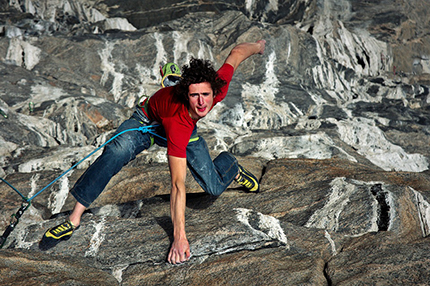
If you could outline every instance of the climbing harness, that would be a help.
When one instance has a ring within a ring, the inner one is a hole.
[[[4,179],[0,177],[0,180],[6,183],[10,187],[18,194],[20,195],[23,200],[23,202],[17,213],[12,215],[10,225],[6,229],[3,234],[0,238],[0,248],[2,248],[5,243],[7,238],[14,229],[18,223],[20,218],[23,214],[30,206],[32,200],[53,184],[73,169],[95,153],[117,137],[127,132],[132,131],[140,131],[144,133],[148,133],[152,135],[160,138],[166,140],[165,138],[159,135],[155,132],[157,127],[159,127],[158,123],[153,125],[141,126],[142,127],[128,129],[118,133],[93,151],[82,159],[67,170],[30,198],[25,197],[21,192]]]

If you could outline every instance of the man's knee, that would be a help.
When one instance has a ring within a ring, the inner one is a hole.
[[[231,168],[232,169],[237,169],[238,171],[238,164],[237,160],[230,152],[224,151],[223,150],[214,160],[214,165],[215,165],[217,169],[224,169],[223,172],[229,172]]]
[[[134,150],[134,146],[132,146],[131,141],[123,137],[124,138],[117,138],[111,142],[107,145],[106,146],[104,152],[106,152],[114,160],[127,161],[127,162],[131,160],[135,157],[133,150]]]
[[[207,187],[203,189],[205,190],[204,191],[208,194],[214,197],[217,197],[221,195],[225,190],[226,189],[222,189],[215,187]]]

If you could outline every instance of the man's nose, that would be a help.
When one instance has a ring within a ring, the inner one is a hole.
[[[203,95],[199,95],[198,99],[198,103],[201,104],[205,103],[204,102]]]

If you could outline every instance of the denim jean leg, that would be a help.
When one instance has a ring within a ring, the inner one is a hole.
[[[223,152],[212,162],[207,145],[205,141],[201,136],[197,141],[190,142],[187,147],[187,160],[188,166],[194,178],[199,184],[205,192],[215,196],[218,196],[227,189],[238,173],[238,164],[236,158],[231,154],[227,152]]]
[[[71,192],[77,201],[87,207],[98,197],[113,176],[120,171],[122,167],[135,158],[137,154],[150,147],[151,143],[151,139],[149,133],[144,133],[140,131],[129,131],[120,135],[108,144],[105,147],[102,154],[97,158],[78,180],[74,186]],[[113,136],[123,131],[130,129],[137,128],[144,125],[132,117],[122,123]]]

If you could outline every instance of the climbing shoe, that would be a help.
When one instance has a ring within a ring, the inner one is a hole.
[[[253,192],[258,193],[260,188],[259,183],[256,177],[251,173],[239,164],[239,176],[236,180],[237,183],[245,187],[249,192]]]
[[[70,239],[70,238],[75,230],[79,228],[79,226],[75,228],[71,222],[72,221],[65,221],[65,222],[47,230],[43,236],[42,239],[39,244],[39,248],[42,250],[47,250],[57,245],[60,241],[64,241]]]

